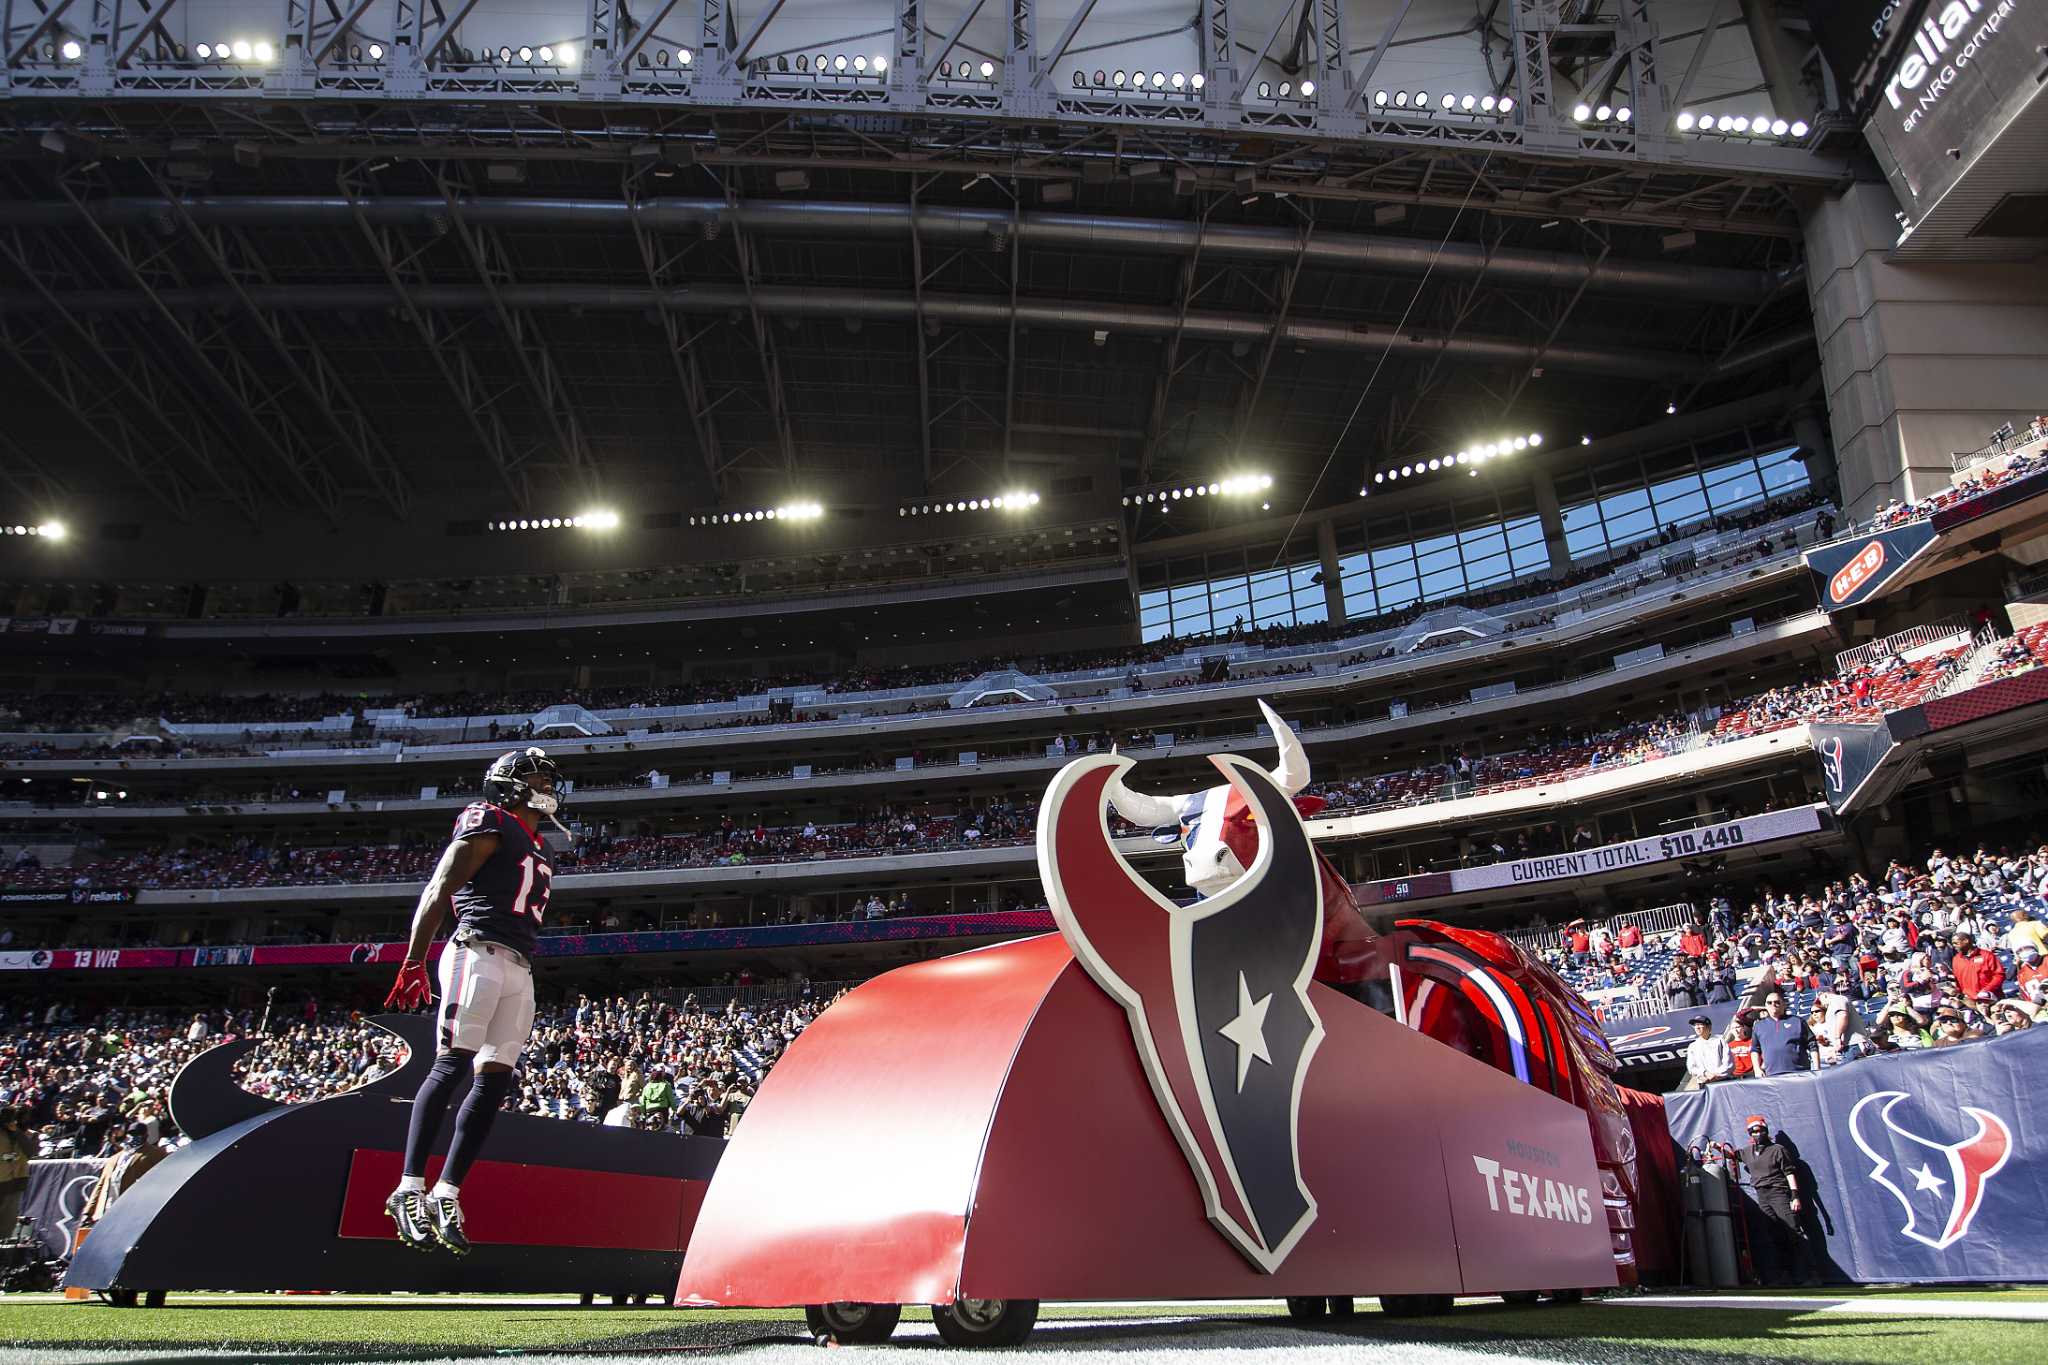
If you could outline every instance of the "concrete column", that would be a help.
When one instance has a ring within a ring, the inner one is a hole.
[[[1554,484],[1547,471],[1535,468],[1531,472],[1530,481],[1543,531],[1550,567],[1555,571],[1569,570],[1571,559],[1565,536],[1565,531]]]
[[[2029,420],[2042,405],[2042,376],[2048,373],[2048,273],[2034,264],[1901,264],[1886,259],[1899,234],[1896,202],[1886,184],[1861,183],[1815,202],[1806,212],[1807,282],[1813,306],[1844,509],[1862,518],[1890,499],[1917,500],[1951,484],[1951,452],[1978,449],[2001,422]]]
[[[1328,620],[1334,624],[1347,620],[1333,523],[1325,519],[1316,524],[1316,540]]]

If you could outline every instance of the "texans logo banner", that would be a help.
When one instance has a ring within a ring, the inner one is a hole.
[[[1665,1098],[1671,1136],[1684,1148],[1716,1139],[1740,1146],[1746,1115],[1761,1114],[1790,1141],[1807,1168],[1825,1215],[1808,1221],[1809,1241],[1831,1276],[1862,1281],[2042,1281],[2048,1270],[2037,1253],[2040,1212],[2048,1206],[2048,1124],[2039,1101],[2038,1079],[2048,1064],[2048,1030],[2036,1029],[1953,1047],[1869,1059],[1813,1075],[1718,1085]]]

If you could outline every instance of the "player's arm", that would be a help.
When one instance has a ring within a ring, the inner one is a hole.
[[[452,840],[447,846],[424,887],[412,921],[406,956],[407,962],[423,962],[429,948],[451,910],[453,894],[472,879],[498,847],[499,837],[494,833],[486,832]]]
[[[411,925],[405,957],[396,980],[385,1001],[385,1007],[410,1011],[426,1001],[430,995],[425,964],[427,952],[450,911],[453,893],[469,882],[498,847],[498,836],[493,832],[482,832],[450,841],[422,892]]]

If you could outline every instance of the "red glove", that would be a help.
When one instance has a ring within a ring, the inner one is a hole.
[[[409,960],[402,964],[396,980],[384,1002],[384,1008],[410,1012],[432,999],[427,969],[421,961]]]

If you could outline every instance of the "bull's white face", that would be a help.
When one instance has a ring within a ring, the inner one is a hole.
[[[1201,897],[1215,896],[1233,883],[1247,871],[1244,855],[1256,856],[1257,834],[1248,809],[1235,788],[1226,783],[1185,797],[1179,800],[1185,883]]]

